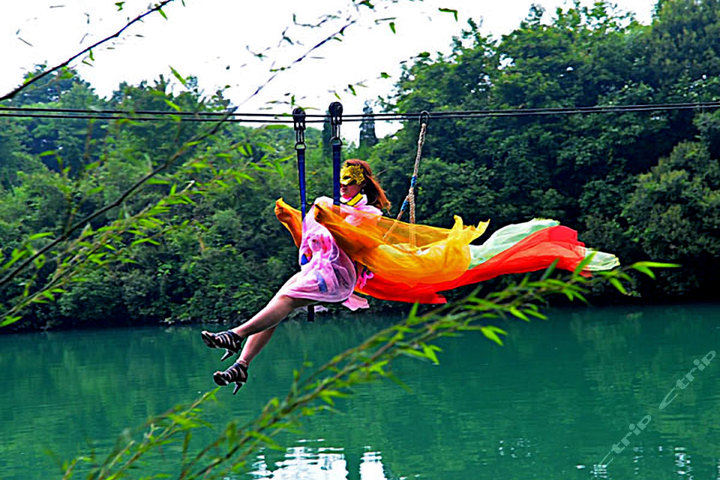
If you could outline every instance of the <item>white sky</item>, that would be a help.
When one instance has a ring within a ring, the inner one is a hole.
[[[361,113],[364,101],[389,94],[400,70],[400,63],[423,51],[448,51],[452,36],[460,32],[469,17],[481,22],[481,31],[497,38],[513,30],[527,16],[531,3],[541,4],[546,10],[546,19],[560,6],[566,7],[564,0],[485,0],[400,0],[395,3],[385,0],[372,0],[379,8],[374,12],[353,10],[351,0],[185,0],[185,6],[177,0],[165,9],[167,20],[156,14],[133,26],[111,46],[95,50],[92,67],[76,61],[73,65],[101,96],[109,96],[122,80],[135,85],[143,80],[153,81],[161,74],[171,78],[170,65],[182,74],[197,76],[201,86],[208,94],[227,85],[226,96],[244,112],[266,109],[281,113],[291,111],[290,105],[267,103],[274,100],[289,100],[291,94],[306,109],[316,108],[320,114],[340,94],[345,113]],[[134,18],[148,8],[148,0],[127,0],[121,13],[117,11],[116,0],[3,0],[0,15],[0,93],[6,93],[22,81],[23,75],[40,63],[55,65],[122,27],[128,18]],[[280,67],[301,56],[313,45],[341,26],[349,15],[360,20],[345,31],[344,41],[327,43],[302,62],[279,74],[260,94],[250,98],[255,90],[271,76],[270,69],[274,59]],[[641,23],[649,23],[655,0],[621,0],[617,4],[620,11],[633,12]],[[315,23],[323,14],[345,11],[342,18],[314,29],[293,26],[293,13],[300,23]],[[347,123],[342,132],[346,138],[354,139],[356,126]],[[363,83],[354,97],[347,90],[347,84]],[[387,21],[376,23],[382,18],[395,18],[396,34],[392,33]],[[460,14],[457,22],[450,13],[440,13],[439,8],[455,9]],[[393,130],[393,126],[377,124],[379,135]],[[281,42],[283,30],[289,27],[287,34],[296,43]],[[266,60],[260,60],[249,52],[262,52],[268,48]],[[393,79],[380,80],[380,72],[387,72]]]

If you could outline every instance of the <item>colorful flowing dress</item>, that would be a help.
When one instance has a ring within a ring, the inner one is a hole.
[[[614,255],[589,249],[577,239],[577,232],[552,220],[537,219],[501,228],[480,245],[470,244],[485,232],[489,222],[482,222],[476,226],[466,226],[460,217],[456,215],[453,227],[449,229],[406,223],[378,215],[376,211],[362,211],[344,205],[334,206],[324,201],[315,204],[305,221],[309,226],[318,225],[330,234],[333,247],[346,256],[358,271],[366,272],[359,282],[356,275],[354,291],[380,299],[407,302],[432,303],[445,303],[446,299],[441,293],[462,286],[477,283],[505,274],[530,272],[545,269],[555,262],[557,268],[572,271],[587,257],[592,257],[581,273],[588,275],[593,271],[612,269],[620,264]],[[290,231],[302,251],[306,233],[301,229],[300,213],[280,199],[276,204],[276,213],[279,219]]]
[[[363,285],[371,273],[366,269],[358,268],[353,260],[338,246],[329,230],[316,220],[316,208],[332,208],[332,200],[326,197],[319,197],[304,219],[301,221],[299,212],[293,209],[292,217],[285,220],[293,224],[291,231],[299,249],[298,255],[301,270],[290,278],[281,288],[277,294],[312,300],[324,303],[341,303],[352,310],[368,307],[367,300],[352,293],[358,285]],[[343,222],[350,225],[358,221],[360,212],[370,218],[378,218],[381,214],[380,210],[368,204],[366,196],[359,194],[342,205],[346,209]],[[277,218],[282,218],[282,204],[278,203],[276,210]]]

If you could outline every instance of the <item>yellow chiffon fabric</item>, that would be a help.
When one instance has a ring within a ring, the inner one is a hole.
[[[471,254],[468,245],[483,234],[489,222],[482,222],[476,226],[466,226],[458,215],[454,217],[454,226],[449,229],[424,225],[410,224],[343,206],[314,205],[313,210],[316,220],[327,228],[333,235],[338,245],[352,260],[385,277],[411,288],[419,284],[432,284],[451,281],[459,277],[468,270],[471,260]],[[276,215],[291,233],[297,245],[301,236],[302,223],[299,212],[280,199],[276,203]]]

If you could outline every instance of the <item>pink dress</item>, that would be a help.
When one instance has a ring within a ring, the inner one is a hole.
[[[340,303],[352,310],[368,307],[367,300],[353,294],[356,285],[362,286],[373,275],[364,268],[359,276],[355,264],[344,251],[339,248],[331,234],[325,227],[316,221],[312,207],[303,221],[302,241],[299,248],[299,259],[301,271],[292,276],[278,291],[278,295],[286,295],[290,297],[307,299],[327,303]],[[381,211],[367,203],[367,197],[364,195],[345,204],[357,210],[381,215]],[[332,200],[327,197],[316,198],[315,204],[332,205]],[[354,217],[350,214],[345,221],[353,223]]]

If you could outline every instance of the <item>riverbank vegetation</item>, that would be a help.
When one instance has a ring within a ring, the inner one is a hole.
[[[212,321],[236,322],[255,313],[296,268],[296,252],[289,236],[272,216],[276,197],[297,203],[293,132],[291,127],[249,128],[229,122],[207,123],[184,121],[178,112],[223,112],[232,106],[220,92],[207,96],[194,78],[171,73],[183,86],[174,90],[166,77],[136,85],[121,84],[111,98],[101,98],[72,69],[63,69],[23,90],[2,105],[12,107],[174,112],[178,115],[150,122],[137,113],[124,120],[93,120],[45,116],[0,118],[0,232],[2,259],[2,303],[6,322],[16,328],[48,328],[103,324]],[[681,264],[684,268],[660,273],[656,283],[637,282],[633,288],[646,299],[711,299],[720,268],[720,110],[696,108],[593,114],[430,119],[418,189],[418,221],[446,227],[456,213],[468,222],[491,219],[491,229],[536,217],[552,217],[579,231],[581,239],[595,248],[616,253],[624,264],[649,258]],[[717,0],[667,0],[659,3],[651,25],[642,25],[602,4],[559,11],[551,16],[536,7],[515,31],[499,40],[483,36],[472,21],[447,54],[420,53],[407,64],[393,94],[377,107],[394,112],[518,109],[708,102],[720,101],[720,5]],[[418,124],[408,122],[396,135],[376,141],[367,122],[359,145],[348,146],[344,156],[368,158],[388,191],[397,211],[406,193],[417,143]],[[330,160],[324,153],[329,138],[319,130],[307,130],[309,199],[332,191]],[[606,301],[618,301],[615,292],[605,292]]]

